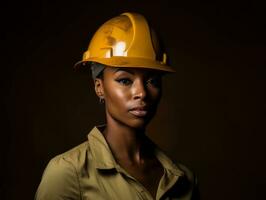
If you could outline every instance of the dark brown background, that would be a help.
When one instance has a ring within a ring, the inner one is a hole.
[[[74,73],[72,69],[73,64],[80,59],[92,35],[103,22],[125,11],[136,11],[145,15],[162,37],[171,62],[177,73],[168,77],[164,83],[164,95],[157,116],[149,127],[149,134],[154,141],[169,153],[172,158],[185,164],[198,175],[202,199],[209,200],[239,199],[243,200],[266,199],[265,124],[265,49],[263,45],[265,34],[263,30],[264,22],[264,7],[256,1],[245,2],[241,1],[216,1],[216,3],[198,3],[192,2],[182,3],[166,1],[153,2],[149,1],[118,0],[100,1],[26,1],[11,1],[1,6],[1,45],[2,49],[1,76],[1,132],[0,199],[32,199],[46,164],[52,157],[77,145],[85,140],[87,132],[95,125],[103,122],[103,111],[93,91],[90,78],[86,74]]]

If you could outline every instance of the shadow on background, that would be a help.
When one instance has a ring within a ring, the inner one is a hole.
[[[263,29],[263,7],[255,2],[251,3],[220,2],[209,4],[190,3],[184,4],[164,0],[157,3],[149,1],[117,1],[72,2],[62,1],[13,1],[3,6],[1,34],[3,53],[1,80],[2,91],[1,106],[2,119],[0,181],[1,199],[32,199],[45,166],[52,157],[69,149],[86,140],[86,135],[93,126],[104,122],[104,112],[93,91],[91,78],[86,74],[76,73],[72,70],[72,65],[80,59],[96,29],[105,21],[125,11],[135,11],[143,14],[155,28],[163,40],[171,62],[177,73],[164,79],[164,93],[158,114],[149,127],[148,135],[174,159],[185,164],[198,175],[202,199],[209,200],[238,199],[245,200],[266,198],[265,189],[266,184],[265,139],[265,48],[262,40],[265,36]]]

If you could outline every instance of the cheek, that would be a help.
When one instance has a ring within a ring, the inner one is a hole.
[[[106,88],[105,95],[106,93],[106,102],[112,104],[109,106],[122,106],[126,104],[128,100],[130,95],[129,94],[128,90],[126,90],[116,86],[117,85],[110,85],[110,87]]]
[[[122,101],[126,101],[128,99],[128,95],[126,91],[122,89],[115,89],[114,91],[114,95],[118,100]]]
[[[161,89],[155,88],[151,88],[150,91],[150,96],[153,101],[158,102],[160,101],[162,92]]]

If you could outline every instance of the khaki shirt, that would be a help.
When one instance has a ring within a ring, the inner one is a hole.
[[[119,165],[115,160],[105,139],[98,128],[94,127],[88,135],[88,140],[80,145],[62,154],[55,157],[50,161],[45,170],[42,179],[35,196],[36,200],[109,200],[153,200],[152,196],[143,186],[143,185],[131,176],[123,169]],[[159,183],[156,196],[156,200],[191,200],[195,184],[194,177],[188,169],[181,165],[175,165],[157,146],[155,149],[155,155],[164,168],[164,173]]]

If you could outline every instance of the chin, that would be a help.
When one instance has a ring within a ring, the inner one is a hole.
[[[121,116],[110,115],[114,121],[115,121],[124,126],[126,126],[133,129],[140,130],[145,130],[147,126],[152,119],[154,115],[150,115],[145,117],[134,117],[131,115],[119,115]]]
[[[143,118],[141,119],[136,119],[132,120],[132,122],[128,124],[128,126],[134,128],[134,129],[145,130],[147,126],[151,120],[152,119],[146,120],[148,119],[143,119]]]

